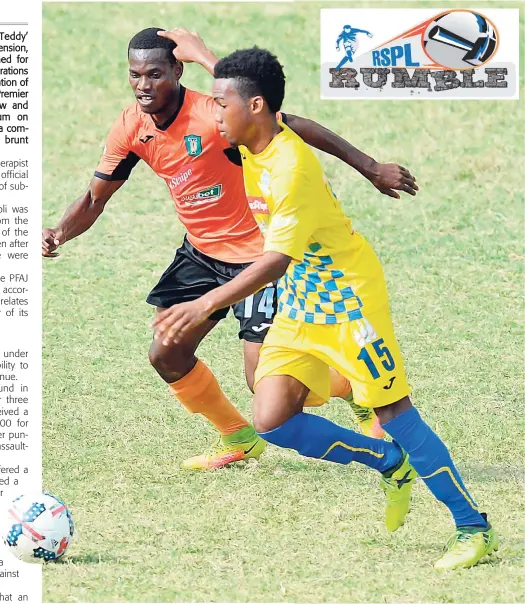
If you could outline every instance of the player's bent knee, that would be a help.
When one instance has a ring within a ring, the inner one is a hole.
[[[258,406],[254,405],[253,412],[253,417],[252,419],[255,430],[261,435],[279,429],[293,417],[293,414],[280,412],[279,410],[270,408],[270,405],[266,406],[262,405]]]
[[[188,350],[183,346],[173,345],[169,347],[153,342],[149,350],[149,360],[151,364],[160,375],[168,382],[174,382],[181,378],[191,370],[195,363],[194,350]]]
[[[257,401],[257,398],[254,402],[253,411],[253,424],[256,431],[260,434],[272,431],[277,428],[283,423],[282,418],[276,416],[269,407],[264,405],[264,401]]]
[[[253,418],[252,416],[253,425],[256,431],[261,434],[262,433],[270,431],[276,427],[275,422],[276,421],[272,421],[272,417],[261,408],[254,404],[253,411]]]
[[[277,428],[281,424],[270,418],[264,416],[260,417],[256,417],[254,414],[253,420],[253,424],[256,431],[260,434],[266,433],[271,431]]]
[[[309,418],[308,414],[300,413],[277,425],[273,422],[267,423],[260,422],[256,428],[257,431],[262,438],[268,442],[283,448],[295,449],[300,453],[307,456],[316,456],[311,454],[309,443],[307,439],[305,441],[305,433],[303,429]]]
[[[411,401],[409,396],[406,396],[401,399],[395,402],[390,404],[383,407],[378,407],[374,409],[377,416],[381,425],[383,425],[389,422],[397,417],[402,413],[409,409],[412,405]]]

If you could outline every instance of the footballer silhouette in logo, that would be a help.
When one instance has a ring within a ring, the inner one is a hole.
[[[343,28],[336,42],[336,50],[339,51],[341,42],[342,42],[345,53],[345,57],[341,60],[336,69],[341,69],[346,62],[353,62],[353,57],[358,47],[357,35],[361,33],[367,34],[370,38],[374,36],[370,32],[353,27],[347,24]]]

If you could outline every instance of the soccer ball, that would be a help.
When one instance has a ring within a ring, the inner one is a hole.
[[[46,562],[60,558],[66,552],[74,533],[74,524],[71,515],[63,501],[48,493],[21,495],[10,504],[7,514],[7,521],[3,527],[2,536],[4,543],[17,558],[26,562]]]
[[[473,11],[467,10],[456,10],[444,13],[436,17],[427,27],[423,35],[423,44],[425,51],[430,58],[438,64],[446,68],[455,69],[470,69],[478,67],[489,60],[496,51],[498,39],[496,30],[487,18]]]

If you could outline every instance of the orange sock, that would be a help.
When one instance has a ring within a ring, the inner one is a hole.
[[[349,380],[340,374],[332,368],[330,368],[331,390],[331,397],[339,397],[345,399],[348,397],[352,390]]]
[[[211,371],[202,361],[198,360],[194,368],[185,376],[179,380],[169,385],[170,390],[190,413],[199,413],[206,417],[217,429],[223,435],[228,435],[250,425],[228,399],[221,389],[215,377]]]

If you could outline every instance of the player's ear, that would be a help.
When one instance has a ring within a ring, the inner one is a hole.
[[[177,61],[173,66],[173,71],[174,69],[176,79],[178,80],[182,77],[184,69],[183,63],[181,61]]]
[[[252,114],[256,115],[260,113],[263,109],[265,104],[264,98],[261,96],[256,96],[251,98],[250,103],[250,107]]]

